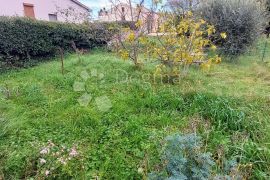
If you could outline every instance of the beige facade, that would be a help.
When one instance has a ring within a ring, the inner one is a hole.
[[[0,16],[15,16],[24,17],[24,16],[40,20],[53,21],[69,22],[73,22],[80,23],[89,18],[90,12],[90,8],[81,3],[77,0],[0,0]]]
[[[136,22],[134,21],[141,20],[143,23],[144,28],[148,34],[149,33],[157,32],[159,24],[159,17],[157,13],[150,10],[142,6],[136,5],[138,6],[130,8],[129,4],[121,3],[120,4],[113,6],[109,9],[102,8],[99,12],[98,17],[99,21],[106,22],[127,21],[131,21]]]

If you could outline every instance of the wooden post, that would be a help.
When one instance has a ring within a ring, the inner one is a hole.
[[[83,63],[81,61],[81,52],[76,46],[75,42],[73,41],[72,40],[71,45],[72,47],[76,53],[78,57],[79,63]]]
[[[61,66],[61,70],[63,76],[64,74],[64,53],[62,48],[60,46],[59,49],[60,54]]]
[[[267,44],[268,39],[266,39],[263,51],[262,60],[262,62],[264,62],[265,54],[266,54]]]

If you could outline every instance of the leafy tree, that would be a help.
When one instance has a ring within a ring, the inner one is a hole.
[[[191,11],[185,11],[179,22],[175,23],[175,18],[176,14],[173,12],[164,11],[159,13],[159,19],[161,23],[159,30],[159,33],[154,33],[154,37],[147,34],[144,30],[144,23],[139,18],[136,22],[136,26],[137,30],[125,29],[125,37],[122,39],[118,38],[118,42],[120,49],[119,51],[122,58],[127,60],[131,59],[134,63],[136,65],[140,64],[139,57],[140,54],[145,54],[144,59],[151,59],[158,63],[155,74],[168,78],[168,82],[173,83],[176,78],[181,74],[186,74],[191,64],[197,64],[207,71],[211,66],[212,63],[221,63],[221,59],[218,55],[210,56],[208,54],[208,50],[215,51],[216,47],[209,38],[216,32],[214,25],[207,24],[203,19],[196,18]],[[226,33],[220,33],[219,36],[224,39],[227,37]]]
[[[174,14],[166,14],[163,18],[167,20],[161,25],[160,32],[154,41],[150,37],[146,43],[147,49],[146,53],[159,62],[156,69],[156,74],[164,75],[168,77],[170,82],[171,81],[180,74],[185,74],[188,72],[190,65],[195,64],[201,65],[204,70],[208,70],[211,66],[211,64],[215,63],[217,64],[221,62],[221,58],[217,55],[211,56],[208,55],[208,50],[215,51],[216,47],[210,40],[211,35],[215,33],[215,27],[211,25],[206,23],[203,19],[199,19],[195,17],[191,11],[187,11],[177,26],[173,25],[174,20]],[[222,33],[218,35],[225,39],[227,37],[226,33]]]
[[[129,0],[123,3],[123,2],[118,0],[114,1],[110,1],[115,12],[114,16],[115,16],[117,22],[120,21],[131,21],[135,25],[128,28],[119,25],[118,33],[115,37],[113,42],[116,51],[120,54],[122,58],[126,60],[128,59],[132,61],[136,67],[140,66],[142,63],[139,58],[139,55],[143,53],[143,51],[141,39],[145,37],[150,31],[155,15],[154,8],[156,8],[156,2],[153,1],[149,9],[145,8],[146,2],[145,0],[141,0],[134,2],[132,2]],[[123,4],[129,8],[127,9],[122,9]]]

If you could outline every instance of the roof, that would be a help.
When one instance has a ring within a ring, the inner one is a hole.
[[[90,8],[79,1],[77,0],[70,0],[75,3],[83,8],[84,8],[89,11],[92,10]]]

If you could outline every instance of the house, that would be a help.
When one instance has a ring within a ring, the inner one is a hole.
[[[157,13],[151,10],[150,10],[143,6],[139,5],[136,6],[131,8],[129,4],[124,3],[120,3],[118,4],[113,6],[109,9],[104,8],[99,11],[98,16],[98,20],[102,22],[106,22],[127,21],[131,21],[135,22],[140,19],[143,23],[144,27],[147,31],[149,33],[157,32],[158,31],[159,23],[159,17]]]
[[[0,0],[0,16],[13,16],[28,17],[40,20],[53,21],[69,22],[80,23],[88,19],[90,15],[90,9],[86,6],[77,0],[10,0],[4,1],[6,0]]]

